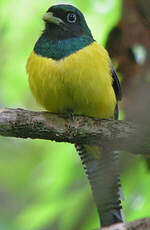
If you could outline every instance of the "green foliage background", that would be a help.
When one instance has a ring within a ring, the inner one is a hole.
[[[82,168],[80,160],[73,146],[65,143],[60,144],[48,141],[36,140],[26,140],[0,137],[0,230],[78,230],[76,229],[87,230],[96,229],[99,225],[97,213],[92,198],[90,189]],[[33,47],[43,28],[42,15],[52,4],[65,3],[73,4],[81,9],[85,14],[89,25],[97,41],[105,44],[108,33],[118,20],[120,16],[122,2],[119,0],[74,0],[70,1],[26,0],[0,0],[0,13],[1,17],[0,28],[0,49],[1,53],[0,60],[0,107],[25,108],[35,110],[42,110],[35,102],[29,90],[25,69],[26,61]],[[125,161],[123,156],[122,167],[129,166],[122,175],[123,190],[125,194],[126,200],[124,204],[126,219],[130,220],[148,215],[150,212],[150,197],[149,193],[150,185],[150,175],[146,170],[145,163],[138,157],[134,157],[128,154],[128,161]]]

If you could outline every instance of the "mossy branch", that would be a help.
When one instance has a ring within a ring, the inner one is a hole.
[[[4,136],[20,138],[45,139],[60,142],[65,142],[74,143],[80,144],[87,143],[92,145],[111,146],[112,150],[121,150],[131,152],[131,153],[149,155],[150,143],[150,134],[149,127],[143,127],[142,125],[138,125],[131,122],[101,119],[99,119],[83,116],[74,115],[73,117],[67,115],[61,114],[57,114],[46,112],[36,112],[20,109],[0,109],[0,135]]]

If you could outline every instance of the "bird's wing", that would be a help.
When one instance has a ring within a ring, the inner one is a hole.
[[[111,71],[113,79],[113,87],[116,97],[117,101],[121,100],[122,98],[122,90],[119,80],[115,71],[112,65],[111,67]],[[116,105],[114,117],[117,121],[118,118],[119,110],[118,103]]]
[[[113,80],[113,87],[116,95],[117,101],[122,99],[122,91],[121,86],[116,73],[113,67],[111,65],[111,69]]]

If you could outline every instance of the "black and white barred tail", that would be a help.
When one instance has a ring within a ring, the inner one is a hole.
[[[116,223],[123,222],[122,212],[121,210],[122,208],[120,198],[120,192],[121,184],[120,186],[119,168],[118,153],[114,151],[110,151],[107,149],[103,149],[99,146],[79,145],[75,145],[78,152],[87,175],[91,186],[98,211],[102,227],[111,225]]]

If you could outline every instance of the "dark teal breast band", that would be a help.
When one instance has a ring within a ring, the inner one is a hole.
[[[34,48],[35,53],[44,57],[51,58],[55,60],[59,60],[66,57],[79,50],[91,44],[94,40],[92,37],[86,35],[82,35],[78,37],[70,38],[63,40],[55,40],[57,41],[49,40],[43,35],[42,35],[37,42]]]

